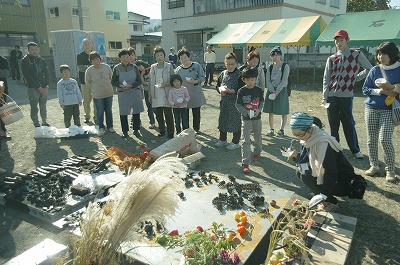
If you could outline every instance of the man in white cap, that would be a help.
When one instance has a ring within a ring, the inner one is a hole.
[[[332,135],[339,141],[339,131],[340,123],[342,123],[344,134],[348,145],[355,158],[362,159],[363,155],[360,150],[355,126],[355,121],[352,113],[353,105],[353,90],[355,82],[364,79],[372,67],[372,65],[360,50],[351,49],[348,47],[349,37],[348,33],[344,30],[338,30],[334,36],[334,42],[337,49],[336,53],[328,57],[326,64],[323,80],[323,104],[328,103],[330,104],[327,110],[329,123]],[[359,72],[360,66],[365,69]]]

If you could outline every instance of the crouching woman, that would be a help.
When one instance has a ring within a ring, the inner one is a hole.
[[[297,165],[297,175],[303,182],[315,195],[311,200],[309,204],[310,207],[314,206],[321,202],[325,202],[325,204],[337,204],[337,198],[334,196],[348,196],[351,198],[362,198],[366,187],[366,183],[363,177],[355,174],[354,169],[342,152],[342,148],[335,138],[325,132],[322,128],[322,124],[320,120],[305,113],[298,112],[293,114],[290,121],[290,125],[293,136],[299,139],[302,146],[301,152],[293,152],[292,157]]]

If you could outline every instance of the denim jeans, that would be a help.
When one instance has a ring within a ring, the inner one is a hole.
[[[187,108],[173,108],[173,112],[175,121],[176,134],[178,134],[183,130],[187,129],[189,126],[189,121]]]
[[[48,93],[42,94],[35,88],[32,88],[28,87],[28,95],[30,103],[30,109],[31,107],[30,114],[31,118],[35,126],[40,126],[38,115],[39,109],[40,111],[40,115],[42,120],[42,124],[48,123],[47,122],[47,107],[46,109],[47,99]],[[39,108],[38,110],[38,106],[39,104]]]
[[[105,112],[107,128],[113,128],[112,104],[113,100],[113,95],[109,97],[97,99],[93,99],[96,107],[96,118],[99,129],[105,127],[104,124],[104,114]]]

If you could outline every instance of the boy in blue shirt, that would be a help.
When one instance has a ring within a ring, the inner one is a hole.
[[[64,123],[66,128],[69,128],[71,125],[71,119],[73,115],[75,125],[81,127],[80,118],[80,113],[79,108],[82,104],[82,95],[79,88],[78,84],[76,80],[70,77],[70,67],[67,65],[60,65],[60,71],[62,78],[57,84],[57,96],[59,100],[59,104],[64,111]]]
[[[254,161],[259,160],[262,147],[262,141],[261,132],[262,130],[261,113],[264,100],[263,92],[261,88],[255,85],[257,79],[258,73],[257,69],[251,68],[242,70],[242,78],[245,84],[242,88],[240,88],[237,94],[236,107],[241,114],[242,122],[242,136],[243,134],[242,143],[242,169],[244,173],[248,173],[250,171],[249,167],[250,159]],[[251,156],[251,146],[250,135],[253,130],[254,136],[254,152]]]

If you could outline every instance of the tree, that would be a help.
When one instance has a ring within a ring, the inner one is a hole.
[[[382,10],[386,10],[391,9],[391,8],[390,4],[389,6],[390,0],[348,0],[347,8],[347,12],[360,12],[369,11]]]

